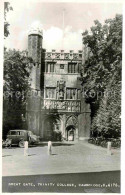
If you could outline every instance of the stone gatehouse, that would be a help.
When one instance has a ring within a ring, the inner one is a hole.
[[[68,53],[63,50],[59,51],[53,50],[49,52],[42,48],[42,44],[43,36],[42,31],[38,29],[33,29],[29,32],[28,39],[28,52],[29,56],[33,58],[33,62],[31,65],[32,68],[30,77],[31,89],[28,96],[27,103],[27,119],[28,129],[31,130],[42,138],[46,140],[50,140],[53,130],[62,132],[62,137],[66,140],[82,140],[87,139],[90,135],[90,127],[91,119],[90,115],[91,113],[89,105],[85,101],[82,93],[83,87],[81,86],[80,75],[81,68],[83,61],[83,51],[79,50],[76,54],[72,49]],[[59,117],[54,124],[52,118],[56,118],[57,114]]]

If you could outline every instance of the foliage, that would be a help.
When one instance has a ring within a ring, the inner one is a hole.
[[[109,136],[116,136],[117,132],[120,134],[120,119],[121,107],[120,109],[121,102],[120,98],[121,84],[122,50],[122,15],[116,15],[115,19],[110,19],[106,20],[103,26],[97,19],[95,22],[95,26],[91,27],[91,35],[86,30],[83,34],[83,42],[86,48],[88,48],[89,53],[88,57],[85,62],[84,66],[84,70],[83,83],[86,101],[90,103],[92,112],[92,131],[99,131],[104,132],[110,134]]]
[[[115,76],[111,79],[112,83],[111,82],[107,87],[106,92],[105,90],[105,95],[100,102],[100,105],[98,110],[97,113],[93,119],[92,125],[92,129],[97,131],[101,131],[102,135],[105,137],[120,137],[121,124],[120,120],[121,110],[121,82],[116,79],[116,76]]]
[[[97,146],[105,147],[106,148],[108,144],[108,142],[111,142],[111,147],[114,148],[120,148],[121,146],[121,141],[118,137],[117,139],[114,138],[109,138],[111,139],[107,138],[108,139],[101,137],[99,137],[95,138],[93,137],[89,139],[88,142],[92,144],[99,145]]]
[[[4,51],[4,77],[3,96],[4,94],[3,101],[3,135],[5,136],[9,129],[21,128],[22,127],[25,113],[26,105],[26,95],[27,91],[29,88],[29,83],[28,79],[30,74],[30,62],[33,60],[26,56],[26,52],[22,52],[14,50],[5,51],[7,50]]]
[[[14,10],[13,9],[9,2],[4,2],[4,36],[5,38],[8,37],[9,33],[10,35],[9,30],[9,25],[10,25],[7,20],[7,12]]]

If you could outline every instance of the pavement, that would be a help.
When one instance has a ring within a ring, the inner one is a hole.
[[[81,141],[79,142],[64,142],[66,143],[59,142],[53,143],[52,151],[52,155],[50,157],[47,153],[47,144],[46,142],[42,142],[39,146],[35,147],[30,147],[28,151],[28,156],[24,156],[24,150],[23,148],[13,147],[9,149],[3,149],[2,159],[3,163],[3,176],[10,176],[25,175],[48,174],[74,173],[78,173],[108,171],[113,171],[120,170],[120,150],[116,149],[112,149],[112,155],[108,155],[107,153],[107,149],[87,143],[86,141]]]
[[[107,149],[102,147],[96,146],[85,141],[80,141],[78,142],[54,142],[52,148],[52,155],[49,156],[47,153],[47,142],[43,142],[36,146],[29,147],[28,152],[28,156],[24,156],[24,148],[12,147],[9,149],[3,149],[2,158],[3,175],[2,182],[2,191],[5,192],[62,192],[97,193],[120,193],[120,149],[112,149],[112,155],[107,154]]]

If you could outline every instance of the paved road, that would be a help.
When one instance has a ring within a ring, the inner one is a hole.
[[[3,176],[27,175],[46,174],[72,173],[91,172],[107,171],[120,170],[120,152],[117,150],[113,150],[113,155],[107,155],[107,153],[106,149],[96,146],[91,145],[93,144],[89,144],[86,142],[81,142],[75,143],[71,142],[69,143],[53,143],[53,151],[51,156],[47,156],[47,143],[42,143],[41,146],[29,148],[29,156],[25,157],[23,154],[23,148],[12,147],[11,149],[3,149]]]
[[[25,157],[23,154],[24,149],[15,147],[8,149],[3,149],[3,192],[51,192],[83,192],[87,193],[91,192],[100,193],[113,193],[120,192],[120,150],[112,150],[113,155],[107,155],[106,149],[90,144],[86,142],[67,142],[65,143],[53,143],[52,153],[51,157],[47,155],[47,143],[42,143],[38,147],[29,147],[29,155]],[[89,184],[89,186],[84,186],[85,184]],[[94,186],[92,185],[97,184]]]

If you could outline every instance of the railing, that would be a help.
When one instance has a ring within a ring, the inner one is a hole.
[[[58,100],[48,99],[44,99],[44,105],[42,109],[50,109],[57,110],[65,112],[80,112],[81,108],[81,101],[79,100]]]

